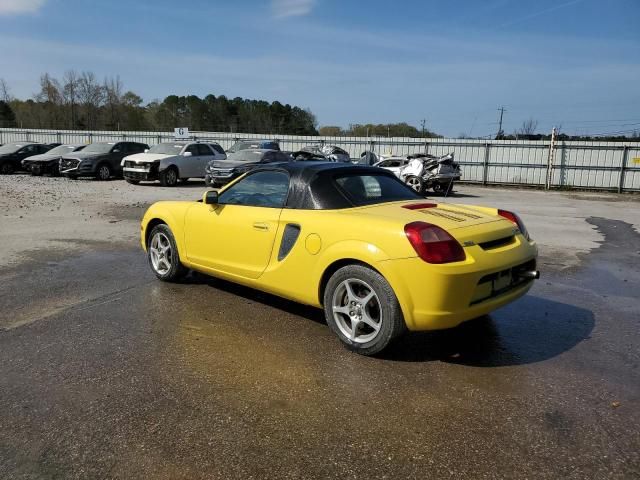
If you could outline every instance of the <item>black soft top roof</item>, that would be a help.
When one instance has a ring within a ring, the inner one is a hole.
[[[354,173],[360,175],[372,174],[379,176],[387,176],[397,180],[394,174],[381,168],[345,163],[316,161],[296,161],[292,162],[279,162],[262,165],[252,170],[252,173],[267,170],[278,170],[287,172],[290,177],[289,192],[285,208],[312,210],[352,208],[354,204],[338,188],[334,180],[337,175],[349,174]]]

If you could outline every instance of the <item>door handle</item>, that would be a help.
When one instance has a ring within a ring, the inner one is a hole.
[[[257,222],[253,224],[253,228],[257,230],[264,231],[268,231],[269,229],[268,224],[261,222]]]

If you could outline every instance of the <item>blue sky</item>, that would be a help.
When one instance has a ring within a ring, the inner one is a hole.
[[[92,70],[100,77],[119,74],[125,85],[148,101],[171,94],[223,95],[274,100],[310,108],[323,126],[367,122],[382,123],[404,121],[418,126],[424,117],[430,129],[448,136],[467,135],[480,136],[495,133],[498,106],[506,106],[505,130],[510,133],[530,117],[538,120],[541,133],[560,123],[566,133],[602,133],[640,129],[640,0],[527,0],[409,0],[353,2],[342,0],[238,0],[234,2],[146,0],[0,0],[0,77],[6,80],[15,96],[26,99],[38,90],[38,76],[45,71],[59,77],[68,69]]]

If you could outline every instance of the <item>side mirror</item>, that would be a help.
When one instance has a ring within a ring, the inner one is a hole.
[[[184,152],[183,155],[185,157],[190,157],[192,156],[192,152]]]
[[[119,153],[122,151],[118,148],[116,148],[112,150],[112,153]]]
[[[209,205],[217,205],[218,203],[218,192],[216,191],[207,191],[203,196],[203,203]]]

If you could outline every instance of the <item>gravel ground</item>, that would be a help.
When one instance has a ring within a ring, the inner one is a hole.
[[[61,251],[84,249],[93,242],[133,244],[139,240],[137,223],[149,205],[158,200],[187,200],[199,198],[206,187],[202,181],[194,181],[176,188],[164,188],[155,183],[132,186],[121,180],[102,182],[91,180],[69,180],[65,178],[33,177],[26,175],[0,176],[0,238],[3,248],[0,266],[14,265],[43,249],[55,249]],[[640,230],[639,196],[596,193],[569,193],[493,188],[462,185],[455,196],[445,201],[492,206],[514,210],[522,216],[529,230],[538,241],[544,260],[561,268],[576,265],[579,261],[579,256],[597,247],[604,237],[586,219],[593,216],[624,221],[632,225],[636,231]]]

